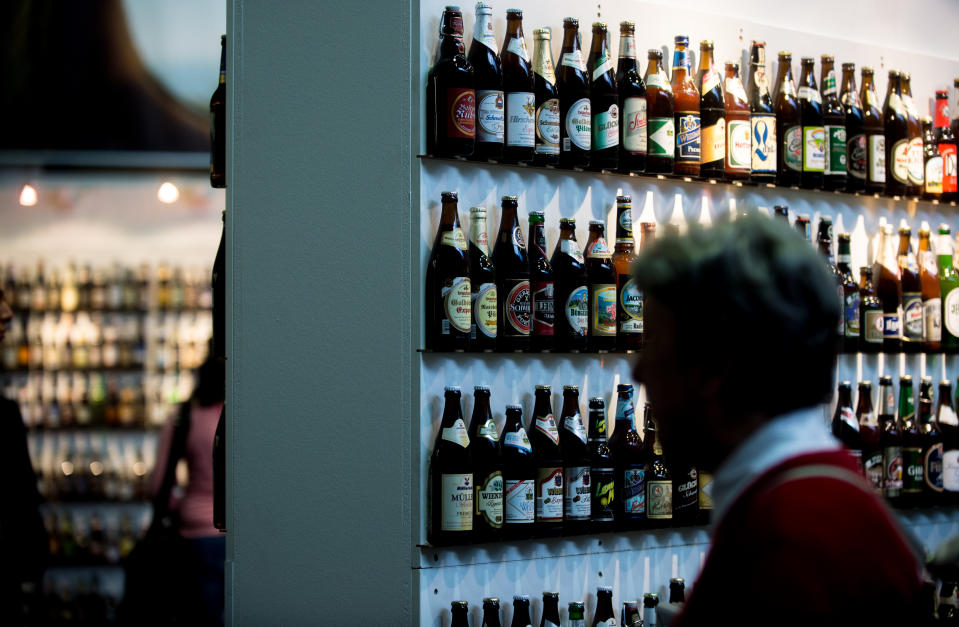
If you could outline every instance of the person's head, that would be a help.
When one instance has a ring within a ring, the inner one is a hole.
[[[7,328],[10,322],[13,318],[13,313],[11,308],[5,299],[4,290],[0,287],[0,343],[4,340]]]
[[[837,348],[836,330],[841,314],[836,284],[821,256],[784,224],[759,216],[752,216],[708,228],[692,228],[687,235],[661,238],[643,250],[635,266],[635,278],[645,294],[645,346],[634,366],[634,379],[645,385],[665,452],[711,470],[764,421],[784,413],[824,401],[830,395]]]

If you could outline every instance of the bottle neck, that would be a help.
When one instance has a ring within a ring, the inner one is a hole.
[[[580,49],[580,40],[578,31],[578,27],[570,26],[564,28],[564,37],[562,51],[564,53],[574,52]]]
[[[462,418],[461,398],[459,394],[447,393],[445,399],[444,413],[443,416],[442,423],[444,427],[452,426],[457,420]]]
[[[629,244],[631,247],[634,243],[631,212],[631,205],[627,204],[620,204],[617,208],[616,246],[622,244]]]
[[[952,241],[951,233],[940,233],[936,248],[941,267],[947,267],[952,265],[954,252]]]
[[[814,74],[814,66],[810,65],[803,65],[800,81],[800,86],[815,88],[816,84]]]
[[[459,228],[457,204],[454,200],[453,202],[444,202],[442,206],[442,212],[440,222],[440,227]]]
[[[777,76],[778,94],[795,95],[795,90],[791,70],[791,65],[789,61],[780,60]]]
[[[648,60],[647,71],[647,75],[654,75],[660,73],[660,67],[659,60],[655,57],[649,57]]]
[[[689,54],[687,48],[682,45],[677,45],[674,51],[672,73],[672,81],[680,83],[686,79],[688,75],[689,65]]]
[[[713,51],[710,49],[701,49],[700,54],[699,72],[712,72],[714,63],[713,58]]]
[[[544,225],[542,222],[531,222],[529,229],[529,234],[528,251],[532,259],[539,257],[545,258],[547,256],[546,251],[547,244]]]
[[[561,227],[559,237],[559,241],[576,241],[575,229],[571,227]]]
[[[221,45],[221,56],[219,74],[219,84],[225,84],[226,80],[226,53],[225,40]]]
[[[619,59],[621,63],[625,60],[632,60],[634,67],[636,58],[635,39],[634,34],[630,32],[621,32],[620,39]]]
[[[486,220],[486,214],[472,214],[470,224],[470,242],[485,255],[489,256],[489,247]]]
[[[626,424],[632,429],[634,422],[634,411],[631,398],[627,395],[621,394],[618,399],[617,404],[616,423],[618,429],[620,425]]]
[[[502,207],[501,224],[501,232],[508,230],[511,232],[513,228],[518,227],[517,210],[517,206],[505,205]]]
[[[605,411],[601,409],[589,409],[589,432],[588,439],[598,441],[605,441],[607,437],[607,429]]]
[[[495,54],[497,51],[493,28],[492,11],[485,10],[476,14],[473,32],[473,38],[474,42],[479,42],[492,50]]]
[[[547,37],[543,38],[537,38],[535,42],[534,59],[534,72],[543,78],[549,84],[554,85],[556,81],[555,74],[555,70],[552,59],[551,52],[550,39]]]
[[[834,66],[834,62],[822,62],[821,73],[821,81],[822,92],[824,96],[831,97],[837,96],[837,87]]]

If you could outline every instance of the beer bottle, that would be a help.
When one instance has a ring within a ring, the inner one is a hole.
[[[631,21],[622,21],[620,25],[620,48],[616,76],[619,109],[622,117],[619,154],[619,169],[623,172],[643,172],[646,168],[647,146],[647,92],[636,57],[635,36],[635,24]]]
[[[500,627],[500,602],[498,597],[489,597],[483,599],[483,612],[482,627]]]
[[[792,76],[790,52],[779,52],[775,99],[777,144],[777,185],[798,186],[800,182],[803,162],[803,146],[801,110]]]
[[[943,496],[946,503],[953,504],[959,499],[959,422],[953,404],[951,383],[947,380],[942,380],[939,384],[939,396],[936,414],[936,422],[942,434],[943,447],[942,460],[942,470]]]
[[[846,129],[844,107],[840,102],[834,67],[834,56],[825,54],[821,58],[821,71],[822,109],[824,129],[824,144],[825,150],[823,188],[829,190],[837,190],[844,189],[846,185],[847,161]]]
[[[918,111],[911,93],[911,75],[903,72],[901,80],[903,102],[907,124],[907,134],[909,139],[908,156],[908,177],[907,194],[912,197],[918,197],[922,191],[924,180],[923,143]]]
[[[758,183],[774,183],[777,171],[777,150],[776,111],[772,97],[769,92],[766,70],[765,42],[753,40],[751,45],[749,73],[746,88],[750,111],[750,119],[751,179]]]
[[[831,426],[833,435],[843,444],[856,459],[862,470],[862,442],[859,430],[859,423],[854,414],[851,393],[851,383],[843,380],[838,387],[838,399]]]
[[[724,163],[724,175],[726,179],[732,179],[741,180],[749,178],[751,165],[750,116],[750,108],[744,88],[739,75],[739,64],[727,61],[725,65],[725,73],[724,90],[725,94],[726,146],[726,151]]]
[[[942,324],[941,337],[941,349],[947,353],[955,353],[959,347],[959,275],[953,265],[954,248],[949,226],[944,223],[939,226],[939,238],[936,248],[938,263],[938,276],[942,308],[941,319]]]
[[[671,89],[673,93],[676,144],[674,172],[681,175],[696,176],[700,175],[701,139],[700,94],[691,75],[691,63],[688,50],[689,36],[679,35],[674,38],[674,51],[671,82]]]
[[[911,230],[907,225],[899,228],[899,240],[898,259],[902,293],[902,342],[904,352],[914,353],[919,351],[922,340],[923,308],[921,283],[919,269],[911,244]]]
[[[941,348],[941,320],[942,310],[936,257],[930,247],[930,233],[928,225],[923,222],[919,231],[919,246],[918,259],[923,307],[923,332],[922,351],[927,352],[938,352]]]
[[[533,163],[542,166],[554,166],[559,163],[560,137],[560,106],[551,49],[551,28],[534,29],[534,61],[533,65],[536,106],[535,124],[536,134]]]
[[[560,624],[558,604],[559,592],[543,592],[543,607],[540,627],[559,627]]]
[[[874,83],[874,69],[865,65],[861,70],[861,77],[860,98],[863,108],[863,125],[866,138],[867,154],[867,174],[865,186],[865,192],[874,194],[883,192],[885,188],[886,176],[886,140],[884,132],[883,112],[879,107],[879,102]]]
[[[648,52],[648,64],[645,76],[647,112],[648,119],[647,130],[647,149],[646,172],[672,174],[674,166],[675,152],[675,131],[673,95],[671,85],[662,66],[662,51],[651,48]]]
[[[497,430],[490,408],[490,388],[484,385],[474,386],[474,403],[469,432],[474,484],[473,540],[480,542],[500,539],[503,527],[503,486],[502,461]]]
[[[469,627],[469,620],[468,601],[453,601],[451,604],[451,627]]]
[[[500,449],[503,461],[503,505],[504,517],[503,538],[510,540],[527,538],[531,537],[535,520],[535,494],[537,470],[533,457],[533,448],[523,424],[521,405],[506,405],[506,420],[500,441]]]
[[[799,214],[796,218],[793,225],[795,229],[804,240],[808,243],[811,241],[811,224],[808,214]]]
[[[932,382],[930,377],[923,377],[920,384],[919,403],[919,428],[921,433],[922,447],[923,500],[926,505],[935,505],[940,499],[943,489],[943,440],[941,431],[934,416],[932,389]]]
[[[901,83],[901,73],[893,68],[889,73],[887,93],[883,109],[883,118],[885,134],[886,166],[885,194],[892,196],[901,196],[906,194],[908,182],[909,150],[909,142],[906,113],[902,100]]]
[[[700,44],[699,68],[697,75],[697,87],[700,93],[701,137],[700,173],[702,177],[721,179],[723,175],[726,151],[725,97],[722,86],[723,76],[714,68],[713,53],[714,42],[704,39]]]
[[[589,81],[590,76],[581,48],[577,19],[568,16],[564,21],[564,38],[557,78],[559,91],[560,109],[560,132],[561,142],[560,165],[567,168],[584,168],[589,166],[591,145],[591,117]]]
[[[826,142],[821,97],[815,80],[814,57],[802,57],[801,62],[801,74],[798,95],[800,104],[802,131],[802,163],[801,186],[805,188],[818,189],[822,187],[825,168]]]
[[[840,95],[845,120],[847,177],[846,182],[846,191],[851,192],[862,191],[865,187],[867,168],[867,159],[866,138],[864,132],[864,117],[862,103],[856,88],[854,63],[842,63],[842,85]]]
[[[685,583],[683,578],[671,578],[669,582],[669,603],[674,604],[685,603]]]
[[[617,404],[615,425],[609,446],[616,471],[616,501],[622,505],[616,507],[617,528],[622,529],[634,529],[641,525],[645,515],[645,462],[642,441],[634,425],[634,410],[632,400],[633,386],[628,384],[619,384],[617,388]]]
[[[614,73],[615,65],[609,49],[607,27],[604,22],[594,22],[592,29],[592,44],[587,63],[590,79],[591,130],[592,134],[590,164],[594,170],[616,170],[618,166],[619,140],[619,121],[620,115],[616,82]]]
[[[956,595],[959,593],[959,584],[953,581],[943,581],[940,592],[939,604],[937,615],[940,622],[947,625],[956,623],[959,619],[959,596]]]
[[[473,36],[469,51],[468,60],[473,67],[475,80],[476,118],[476,127],[475,146],[472,158],[478,160],[500,160],[503,155],[505,107],[502,76],[498,51],[493,28],[492,7],[484,2],[477,2],[475,9],[475,18]]]
[[[922,116],[920,122],[923,145],[923,158],[924,180],[921,197],[926,200],[941,200],[943,192],[943,158],[940,154],[933,134],[933,119],[929,116]]]
[[[473,516],[473,480],[470,450],[470,441],[462,413],[460,387],[448,386],[445,390],[445,404],[442,419],[435,441],[429,467],[431,496],[429,500],[432,511],[428,539],[431,545],[463,544],[471,539]]]
[[[700,478],[696,468],[690,463],[674,464],[669,470],[673,477],[673,514],[672,518],[675,524],[682,525],[694,524],[701,516],[709,513],[700,511],[699,502],[701,494],[700,487]],[[649,417],[647,423],[652,420],[648,402],[646,412]]]
[[[485,207],[471,207],[470,212],[470,228],[469,253],[472,317],[469,348],[474,351],[491,352],[495,349],[498,332],[498,307],[495,269],[489,252],[486,218],[487,213]]]
[[[902,457],[903,461],[902,478],[902,504],[908,506],[917,505],[923,490],[922,437],[916,420],[913,382],[911,375],[904,375],[900,378],[899,401],[899,429],[902,441]]]
[[[534,78],[529,55],[522,28],[522,10],[508,8],[506,34],[501,55],[506,111],[505,145],[502,158],[509,163],[528,163],[532,161],[535,142],[535,122],[534,118],[536,107],[534,88]]]
[[[563,458],[560,442],[560,436],[551,407],[551,387],[547,385],[537,385],[535,389],[534,417],[530,437],[537,474],[535,487],[536,503],[535,508],[536,532],[538,536],[559,535],[563,528],[564,510],[564,491]]]
[[[851,260],[850,233],[840,233],[838,237],[837,267],[842,276],[843,302],[843,333],[844,337],[843,346],[844,351],[848,353],[854,353],[858,351],[860,336],[860,298],[859,289],[850,266]]]
[[[615,617],[613,612],[612,599],[612,588],[608,586],[601,586],[597,588],[596,597],[596,608],[592,623],[592,627],[605,627],[609,625],[615,625]]]
[[[835,263],[832,251],[833,230],[831,217],[827,216],[821,216],[819,222],[817,236],[817,243],[819,251],[823,256],[835,281],[839,295],[840,307],[844,306],[845,302],[844,287],[843,288],[844,278],[842,274]],[[845,315],[841,308],[841,315],[838,323],[837,332],[837,337],[840,341],[844,341],[844,325]]]
[[[957,198],[957,138],[954,131],[950,126],[948,103],[948,94],[946,90],[937,90],[935,98],[935,114],[933,136],[938,151],[942,158],[942,200],[954,202]]]
[[[880,433],[879,441],[882,449],[883,463],[883,494],[890,503],[898,503],[901,496],[903,481],[902,437],[896,419],[895,396],[893,390],[892,376],[884,375],[879,379],[879,394],[880,408],[878,417]]]
[[[642,347],[643,329],[642,293],[638,288],[632,275],[632,265],[635,260],[631,212],[631,196],[617,196],[617,214],[616,239],[612,259],[617,275],[617,338],[616,349],[622,351],[638,350]]]
[[[585,259],[576,239],[575,232],[575,219],[563,217],[560,221],[560,234],[551,259],[554,276],[554,297],[556,320],[554,341],[556,350],[560,352],[580,352],[586,349],[589,317],[589,294]]]
[[[617,278],[616,269],[612,261],[612,257],[605,239],[603,221],[591,220],[589,224],[589,238],[586,245],[585,253],[589,290],[589,348],[594,351],[605,351],[614,350],[616,345],[616,311],[617,301],[616,292]]]
[[[670,472],[665,461],[662,447],[651,411],[645,427],[644,442],[646,450],[647,461],[645,477],[646,481],[646,512],[648,520],[666,524],[672,519],[673,509],[672,480]]]
[[[584,604],[581,602],[570,602],[568,606],[568,627],[585,627],[585,615]]]
[[[210,156],[210,183],[213,188],[226,188],[225,168],[226,156],[225,143],[226,136],[225,127],[226,113],[225,109],[226,99],[226,35],[221,35],[221,54],[218,84],[211,97],[210,104],[211,123],[210,128],[211,151]]]
[[[775,217],[783,221],[787,226],[789,225],[788,206],[784,205],[775,205],[773,208]]]
[[[590,451],[587,440],[587,430],[580,411],[578,386],[568,385],[563,388],[564,400],[560,418],[560,444],[563,455],[565,525],[564,530],[567,534],[585,533],[588,529],[591,512],[591,498]]]
[[[893,228],[891,224],[884,224],[880,232],[879,245],[877,249],[880,253],[876,260],[873,271],[873,281],[883,312],[883,351],[887,353],[896,353],[901,350],[902,322],[900,314],[902,305],[902,287],[895,242],[893,238]]]
[[[468,345],[471,322],[471,293],[470,270],[467,242],[459,223],[456,192],[442,192],[442,213],[427,268],[425,297],[426,325],[426,348],[438,351],[464,351]]]
[[[951,124],[952,135],[959,142],[959,78],[954,78],[954,92],[956,105],[956,109],[953,113]]]
[[[621,622],[624,627],[642,627],[642,622],[636,601],[624,601],[621,616]]]
[[[428,75],[427,102],[427,150],[429,154],[444,157],[468,157],[474,151],[476,112],[473,68],[466,57],[463,39],[463,19],[459,7],[447,6],[440,21],[440,38],[436,60]]]
[[[511,627],[531,627],[530,608],[530,601],[528,595],[514,595],[513,600],[513,615],[511,623]]]
[[[499,350],[509,352],[522,352],[529,349],[531,322],[531,300],[529,276],[529,265],[523,236],[517,216],[518,200],[516,196],[503,196],[501,220],[499,231],[493,253],[493,262],[496,269],[497,295],[499,302],[498,321],[499,319],[498,344]]]
[[[862,443],[862,461],[865,475],[874,492],[878,495],[882,495],[884,474],[882,449],[880,445],[880,439],[879,428],[873,408],[872,397],[872,386],[870,381],[860,381],[858,385],[858,397],[856,415],[859,426],[859,431]]]
[[[590,527],[593,533],[600,533],[611,531],[615,523],[616,486],[614,461],[612,455],[612,451],[607,442],[607,425],[604,399],[598,397],[589,399],[588,410],[589,427],[588,444],[590,452],[590,478],[592,485]]]
[[[657,623],[657,618],[656,608],[659,603],[659,596],[655,593],[645,593],[643,600],[644,608],[643,623],[644,627],[656,627]]]
[[[547,246],[543,211],[532,211],[529,215],[529,233],[528,254],[530,266],[530,279],[532,324],[530,341],[532,350],[538,352],[550,352],[553,348],[555,320],[554,311],[554,285],[552,269],[546,254]]]
[[[883,310],[873,285],[873,269],[869,267],[860,267],[859,295],[860,317],[860,352],[867,353],[875,353],[881,350],[883,339]]]

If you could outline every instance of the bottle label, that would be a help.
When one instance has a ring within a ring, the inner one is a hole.
[[[471,473],[466,474],[442,474],[441,480],[442,488],[441,525],[443,531],[472,531],[473,513],[473,478]]]
[[[851,407],[844,407],[840,409],[840,419],[851,428],[856,431],[860,430],[859,429],[859,424],[855,416]]]
[[[551,56],[549,43],[544,41],[544,54],[537,54],[534,61],[534,72],[542,77],[549,85],[555,85],[556,81],[555,72]]]
[[[943,444],[940,442],[934,444],[926,450],[923,456],[923,481],[926,487],[938,493],[943,492]]]
[[[585,259],[582,251],[576,241],[564,239],[560,243],[560,248],[563,253],[568,255],[581,264],[584,263]]]
[[[580,521],[589,521],[591,513],[591,504],[590,499],[592,487],[590,483],[590,467],[571,467],[565,469],[566,480],[565,487],[565,516],[567,520]]]
[[[786,129],[784,136],[784,161],[786,166],[791,170],[798,171],[802,171],[802,157],[803,147],[802,128],[799,126],[793,126]]]
[[[504,485],[501,471],[495,470],[482,481],[482,485],[477,481],[474,497],[475,509],[474,516],[481,517],[484,524],[495,529],[503,528],[503,497]]]
[[[843,308],[845,321],[844,330],[845,337],[850,338],[858,338],[860,335],[860,312],[859,308],[860,302],[860,296],[858,290],[852,290],[849,294],[845,295]]]
[[[751,170],[756,173],[775,173],[776,169],[776,119],[774,114],[760,113],[755,113],[750,116],[751,134]]]
[[[636,153],[645,154],[647,150],[647,102],[645,98],[639,97],[630,97],[625,99],[623,114],[623,146],[625,150]]]
[[[864,330],[866,343],[882,343],[884,331],[883,314],[881,310],[866,310],[864,317],[865,330]]]
[[[743,103],[747,102],[748,99],[741,81],[737,78],[730,78],[726,77],[724,82],[724,86],[726,93],[731,94],[734,98],[736,100]]]
[[[923,308],[921,293],[916,293],[904,292],[902,296],[903,328],[903,337],[911,341],[918,342],[922,340]]]
[[[584,422],[580,413],[578,412],[573,415],[565,417],[563,425],[566,431],[577,438],[585,444],[587,441],[587,434]]]
[[[648,153],[650,157],[662,157],[673,159],[675,154],[675,143],[674,120],[671,118],[651,117],[648,123]]]
[[[451,427],[444,428],[442,432],[442,439],[460,446],[464,448],[468,447],[470,443],[466,426],[463,419],[457,419]]]
[[[901,328],[901,323],[898,311],[893,313],[883,313],[883,339],[896,339],[900,338]]]
[[[676,118],[676,124],[678,128],[676,152],[676,158],[678,162],[685,163],[694,162],[698,163],[700,159],[701,130],[700,117],[699,113],[677,113]]]
[[[507,116],[506,141],[507,146],[533,147],[535,140],[535,96],[533,92],[512,92],[506,94],[506,112]]]
[[[672,518],[672,482],[668,480],[652,480],[647,482],[647,518],[652,519],[668,519]]]
[[[826,151],[824,162],[826,175],[845,174],[847,169],[846,138],[846,131],[844,126],[832,125],[825,126],[826,141],[825,146]]]
[[[699,472],[698,503],[699,510],[711,510],[714,508],[713,504],[712,493],[713,475],[705,472]]]
[[[691,468],[688,473],[679,478],[683,482],[676,485],[673,507],[674,511],[684,512],[698,508],[698,473],[695,468]]]
[[[469,333],[471,324],[471,303],[472,297],[470,281],[468,277],[454,277],[450,286],[444,286],[441,290],[441,296],[443,300],[445,315],[450,327],[463,333]],[[447,325],[443,325],[445,334],[449,333]]]
[[[478,16],[474,23],[473,38],[489,48],[494,54],[498,54],[498,48],[496,43],[491,14],[487,14],[483,17]]]
[[[496,443],[500,440],[497,432],[495,423],[492,418],[488,418],[486,422],[479,426],[478,431],[478,436],[486,439],[491,442]]]
[[[943,320],[947,332],[952,336],[959,337],[959,288],[953,288],[946,296],[943,306]]]
[[[937,298],[933,298],[923,302],[923,337],[926,342],[941,342],[941,299]]]
[[[554,336],[554,322],[555,318],[554,309],[554,282],[538,281],[532,283],[533,312],[532,333],[538,336]]]
[[[633,243],[632,234],[632,217],[631,219],[632,212],[630,207],[624,205],[625,208],[620,211],[618,219],[618,225],[629,236],[624,240],[617,239],[617,243],[623,241],[626,243]]]
[[[720,85],[721,78],[718,72],[714,71],[708,71],[703,75],[702,82],[701,94],[706,94],[708,93]]]
[[[608,54],[604,53],[602,57],[597,58],[596,62],[594,63],[594,67],[592,75],[592,80],[594,81],[598,79],[608,72],[613,71],[615,67],[613,61]]]
[[[594,112],[592,122],[592,146],[594,150],[600,150],[617,146],[619,143],[619,110],[617,104],[612,104],[607,111],[598,112]]]
[[[525,454],[529,454],[533,451],[526,432],[524,428],[521,427],[516,431],[507,432],[503,437],[503,445],[512,447],[520,451]]]
[[[917,494],[922,492],[924,480],[923,473],[923,457],[921,448],[909,447],[902,448],[903,464],[903,492],[910,494]]]
[[[660,90],[672,93],[672,88],[670,82],[664,73],[658,72],[647,75],[646,82],[647,87],[654,87]]]
[[[535,508],[536,504],[535,489],[535,481],[530,479],[524,480],[518,480],[504,479],[504,503],[505,523],[510,524],[531,524],[535,522]]]
[[[868,153],[869,167],[868,178],[870,182],[877,183],[884,183],[886,166],[885,161],[885,136],[881,134],[875,134],[868,137]]]
[[[615,336],[616,332],[616,284],[598,284],[592,286],[592,296],[593,314],[591,336]]]
[[[504,139],[504,105],[505,107],[503,91],[494,91],[476,90],[477,108],[477,120],[476,137],[477,141],[502,143]]]
[[[884,490],[887,496],[897,496],[903,485],[903,462],[902,449],[896,446],[883,448],[884,479],[883,484]]]
[[[924,181],[923,148],[923,143],[921,137],[914,137],[909,141],[908,152],[908,176],[910,184],[921,186]]]
[[[864,457],[863,461],[866,478],[876,494],[881,494],[883,485],[883,456],[881,451],[876,451],[871,454]]]
[[[803,171],[808,172],[823,172],[825,168],[826,138],[824,126],[813,126],[811,127],[803,127]]]
[[[938,195],[943,193],[943,157],[938,155],[930,158],[925,162],[925,168],[924,189],[925,193]]]
[[[822,84],[823,94],[827,96],[837,94],[836,79],[834,70],[830,70],[823,79]]]
[[[904,184],[908,182],[909,154],[908,156],[909,144],[908,139],[903,139],[896,142],[893,146],[892,159],[893,159],[892,170],[891,172],[894,180]]]
[[[545,101],[537,108],[536,117],[536,133],[537,139],[535,151],[537,154],[558,155],[560,135],[559,122],[559,101],[556,97]]]
[[[726,126],[724,118],[720,118],[716,123],[702,129],[701,148],[701,163],[710,163],[716,161],[723,161],[726,155]]]
[[[591,501],[591,520],[599,522],[610,522],[614,520],[615,474],[613,468],[600,468],[592,467],[591,472],[591,480],[593,484],[593,489]]]
[[[939,409],[937,420],[940,425],[945,424],[953,426],[959,426],[959,420],[953,408],[949,405],[942,405]]]
[[[959,492],[959,450],[954,449],[943,452],[943,472],[942,479],[943,487],[946,491],[953,492]]]
[[[635,59],[636,57],[635,38],[633,35],[626,35],[620,37],[620,45],[619,58],[624,58]]]
[[[566,66],[585,72],[587,67],[580,48],[576,50],[562,55],[561,65]]]
[[[624,483],[623,491],[624,497],[624,512],[628,514],[640,515],[646,512],[646,496],[645,473],[644,468],[625,468],[623,477]]]
[[[565,127],[566,127],[566,135],[573,145],[583,150],[590,150],[591,146],[591,113],[590,102],[588,98],[583,98],[573,103],[567,112]]]
[[[746,120],[729,120],[727,124],[727,136],[726,140],[727,162],[730,168],[749,171],[751,165],[750,152],[751,148],[750,133],[750,122]]]
[[[819,93],[815,88],[808,86],[800,86],[798,90],[798,98],[821,104],[821,97]]]
[[[520,248],[525,248],[526,246],[525,240],[521,229],[519,225],[518,225],[513,228],[511,233],[513,245]]]
[[[497,335],[497,291],[494,283],[484,283],[479,286],[478,290],[473,296],[472,302],[473,314],[477,329],[483,336],[494,339]]]
[[[563,468],[546,467],[537,469],[535,513],[535,520],[542,522],[561,522],[563,518],[564,493],[563,478]]]
[[[505,50],[514,54],[523,59],[529,64],[530,59],[529,52],[524,37],[512,37]]]
[[[625,275],[621,275],[620,282],[622,286],[619,294],[621,309],[624,315],[619,321],[619,333],[642,333],[644,329],[643,306],[643,293],[631,276],[625,279]]]
[[[942,189],[943,193],[952,193],[957,191],[957,148],[956,144],[938,143],[938,151],[942,158]]]
[[[515,282],[505,298],[504,309],[508,323],[505,335],[510,336],[529,336],[531,325],[530,285],[528,280],[520,280]]]
[[[556,445],[559,445],[559,433],[552,413],[545,416],[537,416],[535,419],[535,428],[544,435]]]
[[[586,259],[607,259],[611,258],[611,253],[605,240],[603,237],[597,237],[587,249],[585,255]]]
[[[447,88],[446,93],[446,101],[448,114],[447,119],[447,135],[452,138],[464,138],[471,139],[475,138],[476,104],[475,93],[472,88]]]
[[[443,232],[440,239],[440,244],[448,246],[464,251],[468,249],[467,241],[462,229],[458,227],[454,227],[453,229]]]
[[[473,216],[471,216],[471,225],[470,242],[474,244],[484,255],[489,256],[489,250],[485,219],[485,213],[482,218],[478,220]]]
[[[855,178],[863,180],[866,179],[867,161],[866,139],[864,134],[859,134],[847,139],[847,157],[848,173]]]
[[[588,310],[588,290],[586,286],[579,286],[571,291],[565,305],[565,313],[566,319],[572,331],[579,336],[586,336],[588,328],[589,313]]]

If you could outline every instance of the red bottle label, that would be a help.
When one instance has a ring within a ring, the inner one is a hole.
[[[952,144],[940,143],[938,146],[939,153],[942,157],[943,171],[942,189],[943,193],[957,192],[957,144]]]
[[[469,88],[450,88],[446,90],[448,115],[447,120],[447,133],[449,137],[473,139],[475,135],[475,121],[476,111],[474,90]]]
[[[937,98],[935,102],[935,110],[934,127],[945,127],[950,125],[950,120],[948,104],[948,99],[941,99]]]

